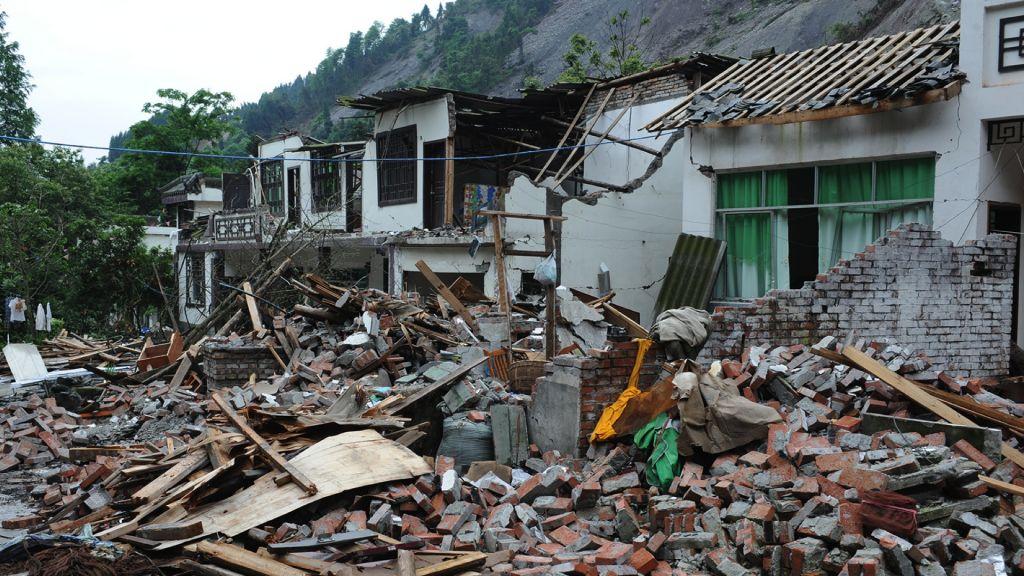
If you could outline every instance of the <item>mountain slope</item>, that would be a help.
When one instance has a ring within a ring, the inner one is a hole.
[[[624,10],[651,20],[643,29],[640,43],[646,62],[664,61],[698,51],[748,57],[752,50],[773,47],[780,53],[957,19],[960,0],[456,0],[445,5],[443,13],[423,12],[351,35],[346,46],[332,51],[313,72],[264,94],[258,102],[243,104],[238,112],[245,133],[266,136],[287,129],[298,129],[321,138],[337,140],[364,136],[368,126],[365,120],[351,120],[362,113],[336,105],[337,97],[372,93],[384,89],[417,84],[431,84],[500,95],[514,95],[526,77],[535,77],[544,83],[554,82],[563,68],[562,56],[573,33],[583,33],[606,49],[609,17]],[[324,44],[337,44],[341,39],[324,38]]]

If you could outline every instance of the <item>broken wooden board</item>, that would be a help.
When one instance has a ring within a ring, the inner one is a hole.
[[[452,307],[466,322],[474,332],[478,332],[479,328],[476,319],[463,304],[440,279],[433,271],[422,259],[416,262],[417,269],[422,273],[424,277],[433,287]]]
[[[211,397],[217,405],[233,425],[237,427],[246,437],[256,445],[259,450],[275,467],[288,473],[294,482],[299,485],[310,495],[316,494],[318,489],[315,483],[311,481],[268,444],[256,431],[251,428],[243,418],[234,411],[218,392],[214,392]]]
[[[289,462],[315,482],[319,489],[315,495],[307,496],[301,487],[292,482],[279,487],[273,482],[277,472],[268,472],[248,488],[212,505],[197,510],[185,520],[202,520],[205,536],[219,532],[234,537],[253,527],[262,526],[275,519],[309,504],[345,491],[380,483],[412,478],[433,471],[421,457],[370,429],[343,433],[324,439],[299,454]],[[179,545],[182,541],[161,543],[160,549],[164,549]]]
[[[954,424],[977,426],[977,424],[951,407],[945,404],[923,390],[913,383],[887,368],[864,353],[850,346],[845,346],[841,354],[851,361],[862,370],[873,375],[912,400],[941,418]],[[1024,467],[1024,453],[1004,443],[1001,448],[1001,454],[1019,466]]]
[[[254,553],[235,545],[205,541],[193,545],[195,551],[208,556],[217,564],[233,569],[240,569],[246,573],[270,576],[308,576],[307,572],[291,567],[287,565]]]
[[[197,450],[187,455],[168,470],[132,494],[132,500],[140,502],[150,502],[164,495],[167,491],[186,479],[193,473],[207,465],[209,461],[207,453],[201,450]]]
[[[445,576],[461,573],[471,569],[483,566],[487,559],[487,554],[476,552],[458,555],[457,557],[424,567],[416,570],[416,576]]]

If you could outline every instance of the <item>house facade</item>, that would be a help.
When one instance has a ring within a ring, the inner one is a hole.
[[[563,284],[596,293],[599,273],[608,269],[617,303],[638,313],[639,320],[649,323],[660,285],[646,280],[663,277],[680,229],[681,199],[674,184],[680,177],[678,163],[686,157],[684,147],[665,146],[671,138],[652,136],[642,128],[678,103],[695,88],[731,64],[731,59],[699,54],[691,59],[632,76],[601,82],[554,86],[511,99],[424,88],[384,92],[348,104],[375,113],[375,135],[367,145],[363,218],[367,229],[391,235],[387,243],[391,292],[426,289],[415,264],[422,259],[446,282],[462,275],[487,294],[496,295],[498,276],[494,265],[494,238],[486,219],[472,215],[481,207],[530,214],[559,214],[568,218],[559,225],[558,254]],[[532,279],[538,258],[515,253],[542,251],[544,232],[541,221],[508,219],[502,239],[511,255],[505,259],[510,293],[537,294],[541,288]],[[430,162],[430,157],[449,157],[457,160]],[[419,161],[397,162],[400,158],[423,158]]]
[[[947,243],[983,242],[989,233],[1007,233],[1019,239],[1024,183],[1024,3],[1004,0],[981,0],[961,5],[961,21],[894,35],[738,63],[647,128],[654,134],[684,131],[690,141],[676,189],[682,196],[682,231],[727,241],[728,250],[715,290],[716,303],[739,305],[784,290],[815,286],[849,261],[864,258],[863,248],[902,224],[919,223],[936,230]],[[1019,344],[1024,336],[1024,316],[1021,312],[1020,258],[1013,265],[1013,303],[1003,323]],[[928,312],[918,310],[917,321],[929,320]]]
[[[179,322],[189,325],[202,321],[223,298],[228,297],[264,257],[280,259],[289,256],[297,269],[318,272],[329,278],[382,288],[385,267],[378,244],[384,240],[371,234],[363,235],[361,213],[362,191],[361,170],[362,142],[326,143],[294,133],[287,133],[262,142],[252,166],[243,174],[223,174],[221,203],[207,213],[182,222],[177,237],[175,265],[177,281]]]

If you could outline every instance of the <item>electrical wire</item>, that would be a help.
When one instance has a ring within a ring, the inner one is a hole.
[[[640,136],[625,139],[603,140],[595,142],[501,153],[480,155],[445,157],[356,158],[289,158],[288,161],[307,162],[353,163],[374,162],[446,161],[471,161],[490,160],[550,153],[568,150],[583,149],[606,145],[661,138],[664,133]],[[268,157],[159,150],[66,143],[32,138],[27,138],[5,135],[0,135],[0,141],[26,143],[82,149],[113,151],[127,153],[230,160],[255,161],[260,162],[282,160],[282,157]]]

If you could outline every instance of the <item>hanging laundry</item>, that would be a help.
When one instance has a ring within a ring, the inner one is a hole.
[[[49,301],[46,304],[46,309],[45,318],[46,316],[45,325],[45,329],[48,333],[52,331],[52,314],[51,307]]]
[[[17,297],[9,299],[10,322],[25,322],[26,320],[25,314],[27,305],[24,299]]]
[[[41,302],[37,307],[34,320],[35,320],[35,329],[38,331],[46,331],[46,315],[45,310]]]

